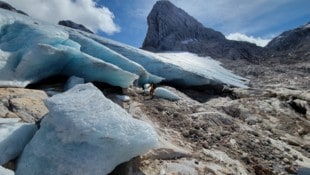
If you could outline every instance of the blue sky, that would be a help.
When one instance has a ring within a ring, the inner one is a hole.
[[[232,39],[245,40],[253,40],[253,42],[267,41],[284,31],[295,28],[310,21],[310,0],[215,0],[171,0],[175,5],[183,9],[207,27],[212,28],[221,32]],[[46,1],[38,0],[5,0],[15,7],[24,11],[32,16],[54,23],[64,19],[69,19],[87,26],[101,35],[109,38],[135,46],[140,48],[146,34],[147,28],[146,17],[157,0],[98,0],[94,1],[90,0],[50,0]]]
[[[270,39],[284,31],[297,27],[310,21],[310,0],[254,0],[256,1],[243,0],[171,0],[175,5],[183,9],[192,16],[196,18],[207,27],[209,27],[219,31],[226,35],[233,33],[241,33],[255,38]],[[120,25],[121,32],[107,37],[139,47],[140,47],[146,34],[147,28],[146,18],[156,0],[128,0],[124,3],[125,0],[101,0],[99,3],[108,7],[115,14],[115,22]]]

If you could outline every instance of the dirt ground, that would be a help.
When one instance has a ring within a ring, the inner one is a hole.
[[[282,65],[275,68],[271,65],[264,67],[250,64],[248,70],[240,70],[228,64],[226,66],[251,80],[249,89],[227,88],[225,95],[214,95],[202,101],[198,99],[203,97],[208,89],[197,91],[192,91],[194,99],[171,87],[165,87],[180,96],[181,100],[174,102],[158,98],[151,99],[140,90],[132,90],[136,93],[128,94],[132,99],[128,102],[117,102],[135,117],[148,122],[154,126],[158,132],[160,143],[158,148],[117,168],[112,174],[116,174],[121,171],[126,174],[158,174],[167,175],[178,174],[182,175],[193,174],[201,175],[210,174],[255,174],[259,175],[280,174],[309,174],[310,162],[310,107],[310,83],[310,64],[297,64]]]

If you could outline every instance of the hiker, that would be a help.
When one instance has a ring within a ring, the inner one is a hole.
[[[150,93],[149,93],[151,97],[151,100],[153,98],[155,94],[154,94],[156,86],[154,85],[156,84],[151,83],[150,86]]]

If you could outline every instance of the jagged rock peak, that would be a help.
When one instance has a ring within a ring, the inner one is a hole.
[[[147,50],[158,51],[163,49],[170,48],[170,44],[172,44],[176,41],[182,42],[184,43],[193,42],[197,40],[207,40],[218,39],[222,40],[226,38],[219,32],[213,30],[209,28],[205,28],[202,24],[183,10],[177,7],[168,0],[161,0],[156,2],[147,18],[149,28],[148,29],[148,33],[145,39],[143,44],[143,48]]]
[[[156,2],[147,18],[148,26],[147,34],[142,46],[143,49],[155,52],[168,51],[185,51],[194,53],[205,56],[210,56],[214,58],[218,58],[239,59],[239,58],[246,59],[250,61],[256,61],[262,58],[262,54],[264,54],[263,48],[262,48],[250,43],[227,40],[223,34],[210,28],[205,27],[194,18],[181,9],[177,7],[168,0],[161,0]]]
[[[18,13],[25,15],[29,16],[28,15],[28,14],[20,10],[15,9],[14,7],[7,3],[2,1],[0,1],[0,8],[4,9]]]
[[[75,29],[76,29],[86,32],[94,34],[94,32],[93,32],[89,29],[83,25],[82,24],[78,24],[72,21],[68,20],[61,20],[63,21],[59,21],[58,24],[61,25]]]

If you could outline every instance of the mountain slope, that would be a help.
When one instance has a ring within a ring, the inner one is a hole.
[[[264,49],[253,44],[245,42],[233,41],[227,40],[223,34],[210,28],[205,27],[195,19],[189,15],[183,10],[174,6],[170,1],[162,0],[161,1],[157,1],[147,18],[149,28],[145,39],[143,43],[142,49],[158,52],[163,51],[187,51],[201,55],[206,55],[215,58],[223,58],[236,59],[240,58],[249,60],[254,62],[262,57],[264,52]]]
[[[62,20],[57,23],[60,25],[61,25],[75,29],[76,29],[86,32],[94,34],[94,32],[93,32],[89,29],[83,25],[82,24],[78,24],[72,21],[68,20]]]
[[[0,2],[0,8],[15,12],[25,15],[29,16],[28,15],[28,14],[20,10],[18,10],[13,7],[9,4],[5,2],[1,1]]]
[[[310,22],[306,24],[299,27],[282,33],[278,36],[269,42],[267,46],[265,47],[273,51],[275,55],[286,55],[289,57],[299,58],[306,57],[310,58]]]

